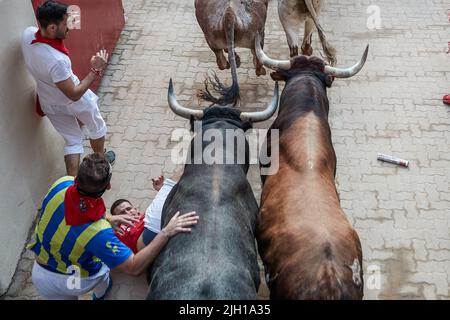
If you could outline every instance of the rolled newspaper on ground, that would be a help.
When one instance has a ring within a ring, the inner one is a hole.
[[[380,153],[378,153],[378,155],[377,160],[378,160],[382,161],[399,165],[404,167],[408,167],[409,165],[409,161],[392,156]]]

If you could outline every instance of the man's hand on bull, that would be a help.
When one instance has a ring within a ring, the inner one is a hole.
[[[169,222],[166,227],[161,230],[161,233],[165,234],[169,238],[181,232],[189,232],[193,229],[191,227],[198,223],[199,217],[195,211],[190,212],[180,215],[179,210],[172,218]]]
[[[123,235],[124,233],[120,226],[123,224],[128,226],[133,227],[135,223],[139,222],[139,219],[135,216],[130,213],[127,214],[117,215],[115,215],[107,214],[106,218],[111,225],[114,231],[118,232],[119,234]]]
[[[165,179],[163,175],[162,175],[155,179],[152,179],[153,188],[157,191],[159,191],[163,185]]]

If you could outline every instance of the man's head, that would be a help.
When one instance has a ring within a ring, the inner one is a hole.
[[[45,34],[44,35],[52,39],[65,39],[69,30],[67,24],[68,15],[67,10],[68,6],[57,2],[52,0],[48,0],[39,6],[36,11],[36,17],[39,22],[41,29]]]
[[[118,199],[113,203],[111,207],[110,212],[112,215],[119,215],[131,213],[132,214],[137,214],[138,212],[137,208],[134,207],[131,203],[131,202],[125,199]]]
[[[79,193],[82,195],[94,198],[100,198],[107,189],[111,188],[110,181],[112,173],[112,168],[106,159],[103,154],[93,153],[84,158],[79,168],[78,174],[75,180]]]

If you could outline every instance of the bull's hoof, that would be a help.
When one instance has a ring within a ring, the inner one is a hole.
[[[225,63],[217,63],[219,69],[222,70],[228,69],[230,68],[230,64],[227,62]]]
[[[290,56],[291,58],[297,56],[298,54],[298,46],[293,46],[295,47],[290,47]]]
[[[334,67],[337,63],[337,59],[334,57],[328,57],[329,64]]]
[[[241,63],[241,61],[239,55],[238,56],[235,52],[236,65],[238,69],[239,68]]]
[[[310,45],[303,47],[302,48],[302,54],[307,56],[311,56],[313,52],[313,50],[312,46],[308,46]]]
[[[257,76],[266,75],[266,71],[264,67],[261,67],[256,69],[256,74]]]

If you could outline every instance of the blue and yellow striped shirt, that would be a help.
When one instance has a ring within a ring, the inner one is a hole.
[[[74,177],[67,176],[58,180],[54,183],[45,197],[42,206],[42,211],[35,232],[35,241],[28,246],[36,255],[36,261],[51,271],[67,274],[72,274],[67,268],[75,266],[81,270],[81,277],[89,277],[100,271],[103,261],[111,270],[126,261],[133,252],[117,238],[108,222],[104,218],[97,221],[77,226],[66,226],[64,215],[64,200],[66,189],[74,183]]]

